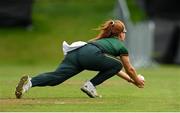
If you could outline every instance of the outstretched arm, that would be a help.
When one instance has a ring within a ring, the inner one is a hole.
[[[128,74],[121,70],[121,71],[118,72],[117,75],[118,76],[127,81],[128,82],[134,82],[129,76]]]
[[[118,76],[127,81],[127,82],[134,83],[132,84],[136,85],[134,81],[134,80],[131,79],[131,77],[129,77],[129,75],[123,71],[122,70],[118,72],[117,75]]]
[[[128,76],[129,74],[129,76],[134,82],[134,84],[140,88],[143,88],[144,86],[144,80],[142,80],[138,77],[135,69],[131,64],[129,58],[129,56],[120,56],[122,63],[127,74]],[[122,75],[122,72],[121,73]]]

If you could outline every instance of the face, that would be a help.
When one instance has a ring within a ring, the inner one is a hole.
[[[124,41],[126,37],[126,32],[123,32],[119,33],[119,34],[118,38],[122,41]]]

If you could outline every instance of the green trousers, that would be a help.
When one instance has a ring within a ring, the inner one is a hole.
[[[96,46],[92,44],[87,44],[87,45],[72,51],[67,54],[59,66],[55,71],[51,72],[43,73],[36,76],[31,79],[32,85],[32,87],[39,86],[54,86],[59,84],[70,78],[84,70],[89,70],[98,71],[99,73],[94,77],[90,80],[94,86],[96,86],[100,84],[106,80],[110,78],[116,74],[122,69],[122,65],[119,60],[118,60],[114,57],[111,56],[111,57],[103,52],[102,51],[101,49]]]

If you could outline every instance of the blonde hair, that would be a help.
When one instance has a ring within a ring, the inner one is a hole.
[[[97,29],[95,30],[100,30],[100,32],[96,37],[95,39],[97,40],[98,39],[105,38],[114,37],[112,36],[117,36],[120,34],[118,33],[125,32],[126,32],[125,26],[123,22],[119,20],[109,20],[107,21],[103,24]]]

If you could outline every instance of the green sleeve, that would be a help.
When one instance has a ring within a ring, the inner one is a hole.
[[[128,51],[123,45],[120,50],[120,55],[128,55]]]

